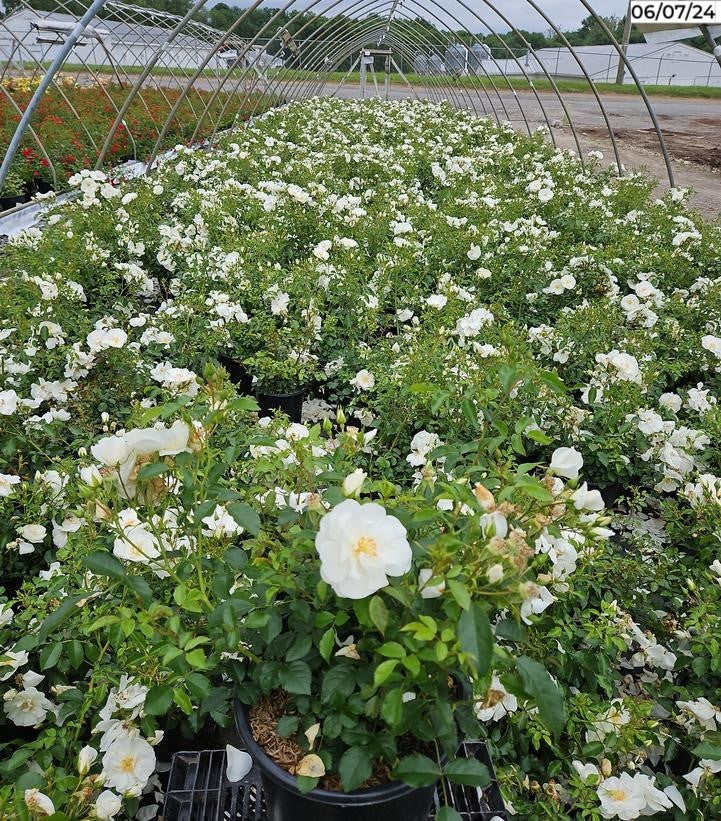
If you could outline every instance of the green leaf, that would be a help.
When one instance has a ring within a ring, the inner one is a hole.
[[[527,641],[527,632],[524,626],[510,618],[505,618],[496,624],[495,631],[496,638],[500,638],[517,643]]]
[[[517,659],[517,667],[525,692],[535,699],[539,712],[539,717],[557,739],[566,724],[566,712],[562,693],[544,666],[532,659],[524,656]]]
[[[46,670],[55,666],[61,655],[63,648],[62,643],[58,642],[52,645],[46,646],[41,652],[39,657],[40,667],[41,670]]]
[[[349,792],[359,788],[362,784],[370,778],[372,771],[372,757],[365,748],[359,747],[350,747],[342,756],[338,766],[338,770],[344,791]]]
[[[173,688],[173,699],[176,705],[187,715],[191,715],[193,712],[193,705],[191,700],[186,692],[180,688]]]
[[[335,643],[335,630],[332,628],[327,629],[319,641],[319,651],[323,659],[328,662],[331,656]]]
[[[173,590],[173,599],[182,609],[189,612],[198,613],[204,612],[204,607],[202,601],[202,594],[200,590],[194,588],[190,588],[184,584],[180,584]]]
[[[395,669],[398,664],[398,660],[394,659],[390,659],[379,664],[375,670],[374,675],[374,687],[379,687],[388,679]]]
[[[323,679],[321,694],[321,701],[327,702],[337,695],[345,699],[352,693],[355,687],[356,679],[356,672],[352,663],[347,661],[342,662],[328,670]]]
[[[286,654],[286,661],[290,662],[301,659],[308,655],[312,645],[312,635],[308,633],[298,635]]]
[[[468,656],[469,662],[477,677],[481,677],[489,670],[493,653],[494,639],[489,620],[485,612],[478,603],[473,603],[470,608],[462,613],[458,625],[458,638],[462,652]]]
[[[300,719],[299,716],[285,715],[278,720],[276,727],[278,734],[286,738],[295,734],[298,728]]]
[[[444,770],[444,776],[455,783],[467,786],[471,786],[482,787],[490,783],[491,779],[490,774],[486,766],[481,762],[474,758],[457,758],[448,762]]]
[[[435,821],[463,821],[462,817],[453,807],[445,806],[439,809],[435,817]]]
[[[95,574],[101,576],[107,576],[117,580],[121,580],[125,578],[127,573],[124,567],[116,557],[107,551],[96,551],[84,557],[82,561],[85,567]]]
[[[297,660],[281,666],[279,673],[279,680],[281,685],[288,693],[302,695],[310,695],[311,689],[311,670],[307,663]]]
[[[411,786],[418,787],[430,786],[436,783],[441,776],[441,772],[437,763],[425,756],[418,754],[406,756],[400,760],[393,773],[393,777]]]
[[[552,443],[553,439],[541,431],[537,429],[531,429],[526,433],[526,437],[542,445],[548,445]]]
[[[257,536],[261,528],[261,521],[259,516],[256,511],[248,505],[243,503],[237,502],[227,507],[227,510],[237,523],[253,536]]]
[[[247,563],[247,554],[241,549],[235,546],[231,546],[225,553],[225,560],[234,570],[239,571],[243,569]]]
[[[704,741],[697,745],[692,751],[692,753],[700,758],[709,759],[716,761],[721,760],[721,746],[707,741]]]
[[[369,608],[369,614],[373,623],[380,633],[384,635],[388,625],[389,619],[389,612],[383,600],[380,596],[376,595],[371,598]]]
[[[455,580],[448,580],[448,587],[453,597],[463,610],[468,610],[470,606],[471,602],[470,594],[464,585]]]
[[[195,668],[202,669],[206,668],[206,657],[202,648],[198,648],[186,653],[185,654],[185,659],[188,664]]]
[[[82,599],[87,598],[87,594],[83,594],[65,598],[59,606],[43,620],[38,631],[38,638],[40,642],[45,641],[51,633],[57,629],[78,609],[77,605]]]
[[[67,644],[66,651],[67,656],[72,668],[75,669],[81,664],[84,658],[84,648],[82,643],[76,639]]]
[[[132,575],[126,575],[126,577],[122,580],[125,585],[137,595],[146,606],[153,599],[153,593],[147,581],[143,577]]]
[[[582,755],[586,758],[591,758],[601,756],[605,749],[603,742],[597,741],[586,744],[582,749]]]
[[[406,651],[402,645],[397,642],[386,642],[377,649],[378,654],[387,658],[401,659],[406,655]]]
[[[319,780],[318,778],[313,778],[305,776],[296,776],[296,784],[300,793],[305,795],[317,787]]]
[[[170,466],[162,461],[150,464],[144,465],[140,470],[138,474],[138,480],[147,480],[155,478],[162,475],[170,470]]]
[[[388,692],[383,701],[381,712],[384,719],[389,725],[394,726],[400,723],[403,715],[403,688],[395,688]]]
[[[164,715],[169,711],[172,704],[174,695],[171,687],[167,685],[155,685],[150,688],[147,694],[143,710],[149,715]]]
[[[146,580],[139,576],[129,574],[121,562],[113,555],[107,551],[96,551],[83,558],[83,565],[97,575],[106,576],[120,581],[137,595],[146,604],[152,600],[152,591]]]
[[[17,768],[23,764],[35,754],[35,752],[32,748],[24,747],[15,751],[7,762],[8,763],[3,764],[4,769],[9,772]]]

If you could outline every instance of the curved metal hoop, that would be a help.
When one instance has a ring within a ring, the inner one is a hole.
[[[225,32],[202,22],[208,0],[197,0],[183,17],[113,0],[58,0],[52,11],[33,11],[32,0],[22,0],[23,4],[0,22],[0,102],[18,123],[7,144],[0,170],[0,189],[22,146],[32,145],[47,166],[56,189],[66,173],[38,118],[46,92],[55,95],[83,142],[91,166],[101,170],[113,161],[121,133],[132,158],[144,162],[147,174],[161,153],[181,140],[192,144],[213,137],[223,128],[284,102],[320,95],[360,96],[368,89],[350,78],[360,66],[363,79],[370,75],[375,93],[447,102],[530,132],[541,127],[556,146],[559,111],[579,158],[584,162],[583,129],[573,116],[574,107],[543,60],[537,57],[526,36],[528,13],[562,45],[588,87],[588,97],[607,136],[619,174],[624,170],[613,114],[578,51],[544,9],[542,0],[523,0],[525,26],[498,0],[350,0],[288,0],[279,8],[270,10],[252,38],[238,35],[258,10],[268,10],[270,0],[253,0]],[[657,116],[631,60],[588,0],[571,0],[567,5],[599,26],[636,88],[665,165],[669,183],[674,184],[673,167]],[[67,78],[77,87],[94,88],[109,118],[104,132],[89,129],[76,98],[89,91],[70,89]],[[12,84],[20,78],[34,91],[27,100],[15,96]],[[383,62],[382,89],[378,84],[371,58],[376,53]],[[517,54],[502,35],[511,31],[526,53]]]

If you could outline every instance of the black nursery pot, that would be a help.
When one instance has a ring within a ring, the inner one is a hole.
[[[262,413],[268,415],[274,411],[279,410],[288,415],[292,422],[301,422],[303,403],[306,391],[305,388],[291,393],[270,393],[258,392],[257,397]]]
[[[37,180],[34,184],[34,189],[36,193],[44,194],[54,190],[53,186],[50,182],[42,180]]]
[[[224,354],[218,355],[218,361],[228,373],[231,382],[237,386],[242,393],[247,394],[251,394],[252,384],[252,378],[242,363]]]
[[[0,212],[12,209],[19,205],[28,201],[28,197],[24,195],[17,195],[19,196],[0,197]]]
[[[235,705],[235,719],[237,728],[246,749],[259,769],[267,803],[270,821],[427,821],[436,789],[435,785],[420,788],[408,786],[399,782],[393,782],[377,787],[362,789],[349,793],[315,789],[304,795],[296,788],[296,778],[273,761],[255,741],[250,726],[247,707],[236,700]]]

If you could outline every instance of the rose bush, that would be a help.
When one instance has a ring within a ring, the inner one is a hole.
[[[489,742],[509,806],[528,818],[712,818],[721,809],[720,621],[721,231],[687,210],[682,190],[652,200],[653,183],[637,174],[619,179],[547,144],[439,105],[316,100],[271,111],[202,152],[178,147],[151,176],[118,186],[97,171],[76,174],[77,201],[48,208],[44,226],[12,238],[1,257],[0,512],[4,595],[0,599],[2,730],[0,813],[4,817],[151,818],[161,801],[156,762],[170,751],[162,737],[229,727],[233,695],[251,707],[276,704],[270,732],[284,737],[303,789],[322,782],[349,789],[392,774],[414,784],[446,779],[483,784],[485,772],[452,758],[459,736],[481,736]],[[302,424],[263,415],[243,391],[307,388]],[[231,384],[220,360],[244,370],[244,387]]]

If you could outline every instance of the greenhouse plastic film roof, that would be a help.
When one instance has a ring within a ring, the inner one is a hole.
[[[6,150],[0,173],[0,185],[22,158],[56,190],[81,167],[108,168],[126,160],[140,160],[149,171],[160,153],[178,143],[198,143],[276,104],[317,96],[409,98],[444,101],[530,133],[542,127],[553,144],[575,150],[582,159],[588,148],[583,128],[557,81],[541,60],[535,60],[525,33],[530,29],[553,32],[586,82],[589,102],[586,113],[607,138],[614,164],[623,173],[623,158],[605,91],[596,86],[579,53],[562,31],[565,21],[554,20],[541,1],[525,0],[508,9],[505,3],[422,0],[291,0],[275,10],[266,0],[252,2],[225,31],[200,21],[208,0],[198,0],[183,17],[112,0],[64,0],[49,10],[35,10],[25,0],[0,22],[0,96],[5,112],[2,139]],[[658,143],[670,184],[675,183],[672,166],[654,109],[621,45],[589,2],[573,0],[563,6],[568,19],[590,16],[606,35],[636,86],[640,109]],[[265,11],[265,22],[248,37],[246,27],[257,11]],[[513,31],[524,52],[512,49],[501,35]],[[47,124],[47,108],[58,114],[58,123]]]

